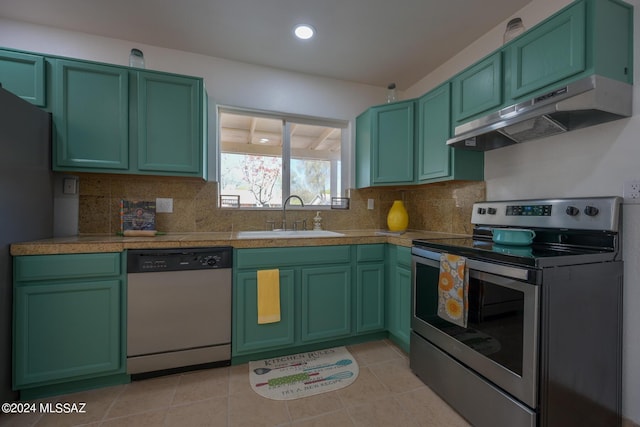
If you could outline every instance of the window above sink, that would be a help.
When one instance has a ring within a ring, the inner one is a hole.
[[[306,205],[314,208],[331,206],[331,198],[341,196],[348,176],[348,162],[343,161],[347,137],[348,121],[342,121],[219,107],[220,172],[220,207],[237,208],[281,209],[283,200],[292,194],[300,195]]]

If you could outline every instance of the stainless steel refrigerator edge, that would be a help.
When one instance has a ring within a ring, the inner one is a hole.
[[[51,118],[50,114],[30,104],[5,90],[0,88],[0,201],[0,367],[0,401],[12,401],[18,396],[11,390],[12,378],[12,315],[13,311],[12,272],[12,260],[10,254],[11,243],[53,237],[53,175],[51,171]]]

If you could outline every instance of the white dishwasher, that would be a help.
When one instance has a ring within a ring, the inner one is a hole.
[[[198,368],[229,365],[231,354],[232,247],[207,247],[203,248],[189,248],[138,250],[129,250],[127,256],[128,285],[127,318],[127,373],[135,378]]]

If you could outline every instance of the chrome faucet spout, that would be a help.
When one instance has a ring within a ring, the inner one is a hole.
[[[286,229],[286,207],[288,202],[293,198],[295,198],[299,200],[300,204],[304,207],[304,203],[302,199],[299,196],[295,195],[290,195],[290,196],[286,198],[282,206],[283,214],[282,227],[285,231]]]

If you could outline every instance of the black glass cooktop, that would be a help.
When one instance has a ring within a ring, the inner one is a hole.
[[[580,247],[565,245],[554,245],[547,243],[534,243],[529,246],[501,245],[495,243],[491,240],[487,240],[475,238],[449,238],[445,239],[417,239],[413,241],[413,245],[438,252],[445,252],[470,258],[502,262],[519,265],[539,267],[555,265],[567,265],[580,263],[608,261],[613,260],[615,252],[608,248]]]

